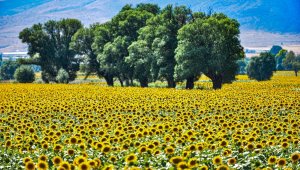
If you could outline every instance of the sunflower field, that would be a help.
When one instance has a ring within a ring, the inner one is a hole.
[[[71,85],[53,84],[0,84],[0,169],[12,170],[17,169],[37,170],[52,169],[65,170],[76,169],[80,170],[139,169],[197,169],[204,170],[208,169],[227,170],[231,169],[246,170],[272,169],[285,170],[296,170],[300,168],[300,78],[287,75],[275,75],[272,80],[263,82],[249,81],[242,77],[239,81],[226,85],[220,90],[211,90],[211,82],[198,82],[204,89],[187,90],[162,88],[116,87],[105,87],[96,83],[92,84],[75,84]]]

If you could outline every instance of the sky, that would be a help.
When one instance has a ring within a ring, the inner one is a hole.
[[[86,26],[96,22],[104,22],[109,20],[126,4],[149,3],[156,3],[162,8],[171,3],[175,5],[185,5],[189,7],[194,11],[198,11],[207,12],[210,8],[215,12],[222,12],[230,17],[238,20],[241,25],[241,34],[240,36],[242,45],[247,48],[267,48],[273,44],[278,45],[292,46],[297,49],[297,45],[300,49],[300,0],[150,0],[82,0],[78,1],[70,0],[0,0],[0,52],[17,51],[26,51],[27,47],[24,43],[23,45],[18,38],[18,33],[23,29],[39,22],[45,22],[51,19],[58,20],[62,18],[76,18],[81,20]]]

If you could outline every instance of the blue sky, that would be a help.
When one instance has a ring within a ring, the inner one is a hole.
[[[6,48],[5,51],[10,50],[24,50],[26,46],[19,41],[18,37],[18,33],[23,29],[39,22],[44,22],[50,19],[58,20],[62,18],[76,18],[80,20],[87,26],[92,23],[99,22],[105,22],[111,18],[127,3],[133,4],[140,3],[155,3],[162,7],[162,8],[168,4],[185,5],[189,7],[194,11],[199,11],[206,12],[211,8],[215,12],[222,12],[229,16],[238,20],[241,25],[241,35],[242,43],[246,46],[267,46],[278,43],[300,44],[300,0],[0,0],[0,51]]]

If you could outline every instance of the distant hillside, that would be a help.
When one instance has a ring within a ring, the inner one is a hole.
[[[78,1],[70,0],[21,0],[17,1],[9,0],[0,0],[0,46],[5,48],[0,49],[0,51],[15,50],[23,50],[26,48],[17,38],[18,34],[23,28],[28,27],[37,22],[44,22],[50,19],[73,18],[78,18],[86,25],[96,22],[105,22],[115,15],[125,4],[129,3],[133,4],[142,3],[156,3],[163,7],[171,3],[175,5],[186,5],[190,7],[195,11],[202,11],[207,12],[210,8],[215,12],[223,12],[233,18],[235,18],[241,23],[242,37],[248,37],[241,40],[244,45],[249,46],[249,42],[256,42],[256,37],[250,36],[255,31],[266,32],[269,37],[259,37],[267,42],[261,45],[271,45],[274,41],[289,44],[300,44],[300,21],[297,16],[300,16],[300,0],[233,0],[229,1],[223,0],[179,0],[175,1],[171,0],[98,0],[82,0]]]

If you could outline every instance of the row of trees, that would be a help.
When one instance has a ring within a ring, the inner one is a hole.
[[[85,63],[86,77],[93,73],[104,78],[109,86],[114,86],[114,79],[118,79],[123,87],[133,85],[134,80],[139,81],[142,87],[147,87],[149,82],[160,80],[167,81],[168,87],[175,87],[177,81],[182,81],[186,80],[186,88],[190,89],[194,87],[194,83],[202,73],[212,80],[214,89],[220,89],[223,83],[228,83],[233,80],[238,69],[236,61],[244,57],[243,49],[239,40],[239,23],[235,20],[229,18],[223,14],[207,14],[199,12],[193,12],[185,6],[175,6],[169,5],[163,9],[153,4],[140,4],[135,7],[128,5],[124,6],[119,13],[106,23],[100,24],[94,24],[87,28],[83,28],[81,22],[75,19],[65,19],[58,21],[49,21],[43,24],[36,24],[29,28],[24,29],[19,36],[23,43],[27,43],[30,59],[24,59],[20,62],[24,64],[33,64],[40,65],[42,70],[42,77],[43,81],[48,82],[53,81],[57,82],[57,77],[59,70],[64,70],[68,75],[68,81],[75,80],[80,63]]]
[[[264,52],[260,54],[260,56],[253,57],[250,59],[246,59],[240,60],[238,61],[239,67],[239,73],[247,73],[249,77],[249,78],[258,80],[259,81],[269,80],[272,76],[273,75],[273,71],[282,70],[292,70],[295,72],[295,76],[297,76],[297,74],[300,68],[300,55],[296,56],[294,52],[283,49],[279,46],[273,46],[270,50],[269,52]]]

